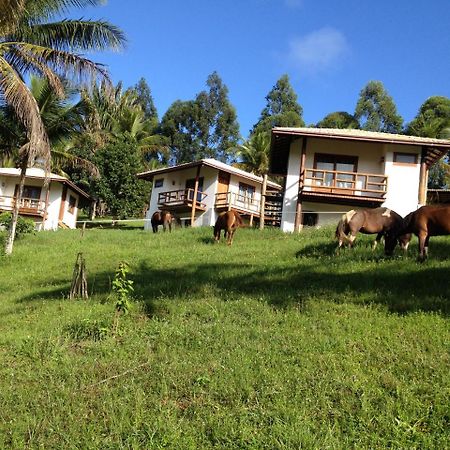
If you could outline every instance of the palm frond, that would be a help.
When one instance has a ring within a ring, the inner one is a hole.
[[[20,121],[24,124],[28,138],[27,148],[30,160],[40,157],[44,160],[47,168],[49,168],[50,154],[50,146],[44,124],[41,118],[37,103],[27,86],[11,65],[0,55],[0,88],[7,103],[12,107]]]

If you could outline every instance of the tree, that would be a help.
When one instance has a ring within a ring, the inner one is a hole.
[[[100,178],[94,182],[94,191],[99,198],[103,199],[106,203],[110,214],[118,218],[141,217],[149,197],[149,184],[146,182],[137,178],[135,175],[143,169],[139,151],[135,140],[130,136],[122,136],[115,139],[96,152],[94,160],[101,173]]]
[[[450,98],[442,96],[434,96],[427,99],[421,106],[416,116],[409,124],[407,128],[407,134],[412,135],[435,138],[442,137],[446,138],[441,136],[450,125]]]
[[[359,123],[354,116],[344,111],[337,111],[339,112],[334,112],[327,115],[322,120],[317,123],[316,127],[321,128],[351,129],[355,129],[359,128]]]
[[[137,96],[137,102],[141,107],[143,111],[145,119],[150,120],[155,123],[159,122],[158,121],[158,115],[157,111],[151,92],[150,88],[146,82],[145,78],[141,78],[136,85],[131,89],[136,92]]]
[[[302,127],[305,125],[302,117],[303,111],[302,107],[298,104],[297,95],[291,85],[289,79],[288,75],[285,74],[280,78],[266,97],[267,102],[265,107],[262,111],[258,121],[251,130],[251,134],[262,131],[270,132],[273,127]]]
[[[269,165],[270,137],[270,133],[264,131],[260,131],[251,135],[249,139],[243,144],[239,148],[238,156],[241,161],[239,165],[242,169],[253,173],[260,176],[268,173]]]
[[[374,131],[390,133],[400,133],[402,129],[403,120],[401,116],[397,113],[397,109],[391,96],[386,91],[381,81],[371,81],[361,90],[355,111],[355,118],[359,121],[361,129],[369,131]]]
[[[21,197],[25,180],[26,169],[36,158],[40,158],[48,170],[50,158],[50,144],[36,101],[24,81],[27,74],[34,73],[47,78],[53,90],[60,95],[64,94],[61,78],[71,78],[80,81],[86,78],[94,79],[98,77],[107,78],[107,74],[103,67],[79,55],[78,52],[122,47],[124,36],[119,29],[103,21],[75,20],[59,20],[48,24],[49,19],[60,16],[74,6],[80,7],[99,4],[101,0],[2,0],[0,11],[0,96],[15,112],[19,120],[24,124],[28,140],[20,149],[21,161],[21,175],[11,224],[5,246],[5,253],[9,255],[12,251]]]
[[[163,117],[161,123],[161,133],[168,138],[169,144],[171,149],[170,162],[177,164],[203,158],[213,157],[222,161],[228,162],[233,159],[239,137],[239,128],[235,109],[228,99],[228,89],[215,71],[207,79],[208,90],[201,91],[194,100],[184,101],[177,100],[169,108]]]

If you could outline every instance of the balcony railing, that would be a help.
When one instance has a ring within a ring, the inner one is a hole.
[[[158,194],[158,205],[165,207],[173,207],[192,206],[194,199],[194,189],[188,188],[189,189],[176,190],[172,191],[162,192]],[[202,208],[206,208],[204,201],[207,196],[207,194],[201,191],[197,191],[196,207]]]
[[[344,195],[346,196],[365,197],[373,199],[384,199],[387,188],[387,176],[376,174],[316,169],[305,169],[300,189],[304,193],[313,193],[335,195],[340,196]]]
[[[22,198],[20,202],[19,213],[43,214],[45,210],[45,201],[39,199],[31,198]],[[0,209],[7,211],[12,211],[15,204],[16,198],[11,196],[0,196]]]
[[[252,197],[233,192],[216,193],[215,208],[226,208],[230,209],[233,208],[245,212],[252,214],[260,214],[260,201],[256,200]]]

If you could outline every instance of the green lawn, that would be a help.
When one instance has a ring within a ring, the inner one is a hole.
[[[133,227],[116,229],[86,229],[82,239],[79,230],[40,233],[17,240],[12,257],[0,257],[0,448],[92,448],[251,449],[449,448],[450,436],[450,238],[431,239],[429,261],[417,264],[417,240],[413,241],[409,257],[384,258],[381,248],[373,254],[369,247],[372,238],[358,237],[358,247],[334,256],[333,229],[306,230],[300,235],[286,235],[276,230],[238,230],[232,247],[212,244],[212,229],[178,229],[171,234],[152,234]],[[128,261],[135,290],[132,312],[119,320],[119,333],[113,336],[114,304],[110,289],[119,261]],[[68,294],[77,252],[82,251],[87,263],[90,300],[69,301]]]

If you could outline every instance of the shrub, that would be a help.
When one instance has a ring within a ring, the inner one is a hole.
[[[20,216],[18,218],[16,229],[16,238],[26,234],[33,233],[35,230],[35,225],[33,219],[26,219]],[[6,230],[10,227],[12,219],[12,214],[8,212],[3,212],[5,213],[0,214],[0,226],[3,226]]]

